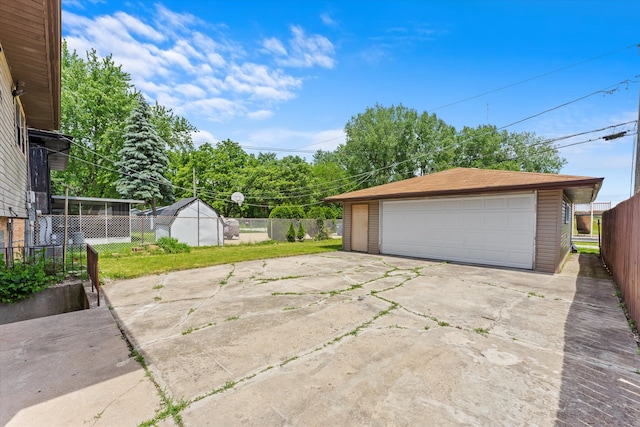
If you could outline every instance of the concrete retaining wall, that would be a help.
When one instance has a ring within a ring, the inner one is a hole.
[[[51,287],[42,291],[27,299],[18,302],[14,304],[6,303],[0,303],[0,324],[4,324],[80,310],[89,308],[89,304],[82,281],[71,283],[67,283]]]

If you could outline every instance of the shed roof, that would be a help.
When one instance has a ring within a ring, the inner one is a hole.
[[[563,189],[572,203],[588,203],[594,201],[604,178],[554,174],[468,168],[454,168],[448,170],[427,175],[381,185],[325,198],[324,201],[330,202],[403,198],[463,195],[496,192],[506,192],[543,189]]]
[[[158,214],[157,219],[157,223],[163,225],[171,225],[174,221],[180,211],[186,207],[197,201],[200,201],[204,205],[208,207],[217,215],[212,207],[205,202],[200,199],[196,197],[188,197],[180,200],[171,205],[166,207]]]

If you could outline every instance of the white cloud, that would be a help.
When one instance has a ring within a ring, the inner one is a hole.
[[[321,21],[326,25],[332,27],[337,27],[338,25],[338,23],[331,17],[329,13],[322,13],[320,16]]]
[[[206,143],[215,144],[219,141],[213,134],[207,131],[203,130],[199,130],[191,133],[192,140],[196,146]]]
[[[247,117],[250,119],[255,120],[263,120],[269,118],[273,116],[273,112],[269,110],[263,110],[254,111],[247,113]]]
[[[284,46],[278,39],[274,38],[270,38],[263,40],[263,46],[266,51],[274,54],[279,55],[286,56],[287,52]]]
[[[131,30],[132,33],[140,35],[148,39],[158,42],[164,41],[164,36],[159,32],[155,30],[155,29],[130,15],[123,12],[118,12],[113,16],[117,24],[121,24],[124,29]]]
[[[168,107],[189,119],[188,114],[218,123],[238,117],[246,117],[253,120],[266,120],[274,115],[273,105],[294,98],[301,89],[303,81],[283,67],[334,67],[333,46],[329,40],[319,35],[306,36],[302,27],[291,26],[292,36],[286,45],[274,38],[264,39],[259,51],[247,52],[241,44],[224,36],[224,26],[204,22],[194,15],[176,13],[159,4],[155,6],[155,17],[141,12],[139,15],[121,11],[108,15],[86,17],[64,10],[63,35],[71,50],[76,49],[82,58],[87,50],[94,48],[101,57],[112,55],[114,62],[130,75],[133,85],[150,99]],[[249,60],[253,56],[265,51],[276,57],[279,68]]]
[[[266,128],[260,130],[251,132],[248,136],[247,142],[252,146],[281,147],[296,147],[296,149],[315,151],[319,150],[332,151],[341,143],[345,142],[345,135],[343,129],[333,129],[314,131],[304,131],[282,128]]]
[[[307,36],[304,31],[300,26],[291,26],[292,37],[288,42],[289,50],[287,50],[282,42],[274,38],[265,39],[262,43],[264,50],[274,55],[277,63],[282,66],[306,68],[309,68],[317,65],[324,68],[332,68],[335,66],[334,51],[334,46],[325,36],[317,35]]]

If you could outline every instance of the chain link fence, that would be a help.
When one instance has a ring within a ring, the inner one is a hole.
[[[328,220],[320,221],[313,219],[294,220],[283,219],[249,218],[228,219],[207,217],[134,216],[118,215],[68,215],[65,220],[65,215],[39,215],[35,222],[33,245],[61,246],[65,238],[65,228],[68,246],[90,244],[100,253],[122,253],[141,252],[156,249],[156,241],[162,237],[171,237],[195,247],[200,246],[220,246],[226,242],[237,243],[252,243],[268,240],[286,241],[286,232],[292,222],[297,232],[301,222],[305,230],[307,238],[315,238],[323,226],[329,237],[340,237],[342,233],[342,220]]]

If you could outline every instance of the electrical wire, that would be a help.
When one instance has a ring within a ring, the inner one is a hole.
[[[601,93],[607,95],[618,91],[621,85],[628,84],[636,81],[629,79],[618,83],[564,103],[535,114],[499,127],[497,130],[502,130],[558,109]],[[378,172],[391,168],[395,168],[405,163],[417,160],[429,154],[429,153],[419,154],[401,162],[397,162],[385,167],[373,169],[350,177],[342,178],[338,181],[360,177],[360,180],[356,179],[351,187],[356,188],[368,178]],[[120,171],[101,165],[96,164],[76,156],[66,153],[62,153],[54,150],[50,150],[93,166],[107,170],[112,172],[129,176],[136,176],[137,172],[126,166],[124,168],[127,172]],[[115,165],[117,162],[104,156],[89,148],[73,140],[62,136],[67,141],[104,159]],[[163,181],[152,179],[150,181],[163,185],[168,185],[176,189],[187,191],[191,191],[191,188],[181,187],[170,182],[166,177],[162,177]],[[200,194],[206,194],[214,199],[228,203],[233,203],[232,201],[224,199],[212,192],[201,188],[195,190],[200,190]],[[624,123],[597,130],[585,132],[571,136],[561,137],[561,139],[565,139],[578,135],[582,135],[608,129],[617,126],[633,123],[633,121]],[[266,208],[270,207],[267,205],[244,203],[248,206]],[[531,146],[550,143],[550,140],[545,140],[538,143],[529,145]],[[578,142],[564,146],[556,148],[564,148],[574,145],[578,145]],[[300,206],[310,206],[322,203],[318,202]],[[302,187],[299,189],[309,191],[308,187]],[[460,144],[460,141],[454,141],[453,144]],[[342,186],[336,186],[335,189],[342,188]],[[593,142],[590,140],[582,143]],[[309,193],[303,196],[313,195]],[[592,141],[603,139],[598,138]],[[466,142],[469,140],[465,140],[461,142]],[[447,149],[453,147],[444,147]],[[482,137],[483,133],[478,136]]]
[[[475,99],[504,90],[509,88],[535,80],[562,71],[602,58],[632,48],[636,47],[640,44],[637,43],[612,51],[563,67],[547,72],[510,84],[475,95],[465,98],[431,109],[432,112]]]

